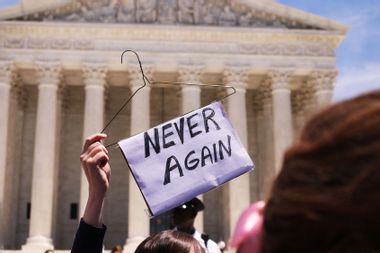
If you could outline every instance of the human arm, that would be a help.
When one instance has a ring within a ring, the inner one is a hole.
[[[103,224],[103,208],[105,196],[109,186],[111,173],[109,163],[108,151],[100,142],[106,138],[106,134],[96,134],[87,138],[86,140],[80,157],[81,165],[89,185],[89,194],[84,214],[75,237],[71,253],[84,252],[92,252],[94,253],[102,251],[103,240],[106,228]]]

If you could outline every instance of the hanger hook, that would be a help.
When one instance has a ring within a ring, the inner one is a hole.
[[[135,55],[138,62],[142,77],[143,85],[141,86],[135,91],[133,93],[126,101],[121,107],[113,116],[111,119],[105,126],[101,132],[102,133],[105,131],[112,122],[118,115],[126,106],[130,101],[137,93],[138,92],[147,85],[146,80],[150,85],[150,83],[149,79],[145,76],[140,58],[138,54],[135,51],[131,50],[124,50],[121,55],[120,60],[121,64],[123,64],[123,57],[125,53],[132,53]],[[112,144],[110,145],[106,146],[108,147],[114,145]]]

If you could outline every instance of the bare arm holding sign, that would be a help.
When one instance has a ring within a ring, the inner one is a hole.
[[[102,252],[103,244],[103,240],[106,228],[102,222],[104,199],[110,183],[111,170],[110,170],[108,152],[101,142],[103,140],[107,137],[105,134],[95,134],[86,139],[80,158],[81,164],[89,185],[89,195],[84,213],[76,235],[74,241],[71,253],[88,252],[95,253]]]

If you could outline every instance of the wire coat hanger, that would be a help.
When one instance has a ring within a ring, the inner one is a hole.
[[[129,52],[134,54],[135,55],[138,62],[141,73],[142,80],[144,84],[137,89],[132,93],[132,94],[124,103],[120,108],[112,117],[109,121],[101,131],[101,133],[105,133],[104,132],[109,126],[112,122],[119,114],[128,104],[135,95],[142,89],[147,86],[147,82],[150,86],[158,85],[157,84],[171,85],[176,86],[174,85],[185,86],[210,87],[217,88],[225,88],[232,89],[232,92],[229,93],[220,98],[221,101],[236,93],[236,91],[235,87],[229,85],[219,84],[214,84],[194,83],[178,82],[156,81],[150,81],[146,75],[145,75],[141,60],[137,52],[136,52],[132,50],[126,50],[122,52],[120,59],[121,64],[123,64],[123,60],[124,54]],[[114,146],[116,146],[119,144],[116,142],[110,144],[106,146],[106,148]],[[214,100],[217,101],[218,99]]]

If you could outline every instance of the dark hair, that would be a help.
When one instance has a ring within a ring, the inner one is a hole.
[[[380,90],[353,99],[336,104],[324,110],[311,119],[306,125],[299,139],[285,154],[283,166],[273,185],[264,213],[263,242],[263,252],[357,252],[380,250],[380,147]]]
[[[190,235],[182,232],[170,230],[165,230],[149,237],[144,240],[136,249],[135,253],[189,253],[192,248],[195,253],[201,253],[200,245],[197,240]]]

